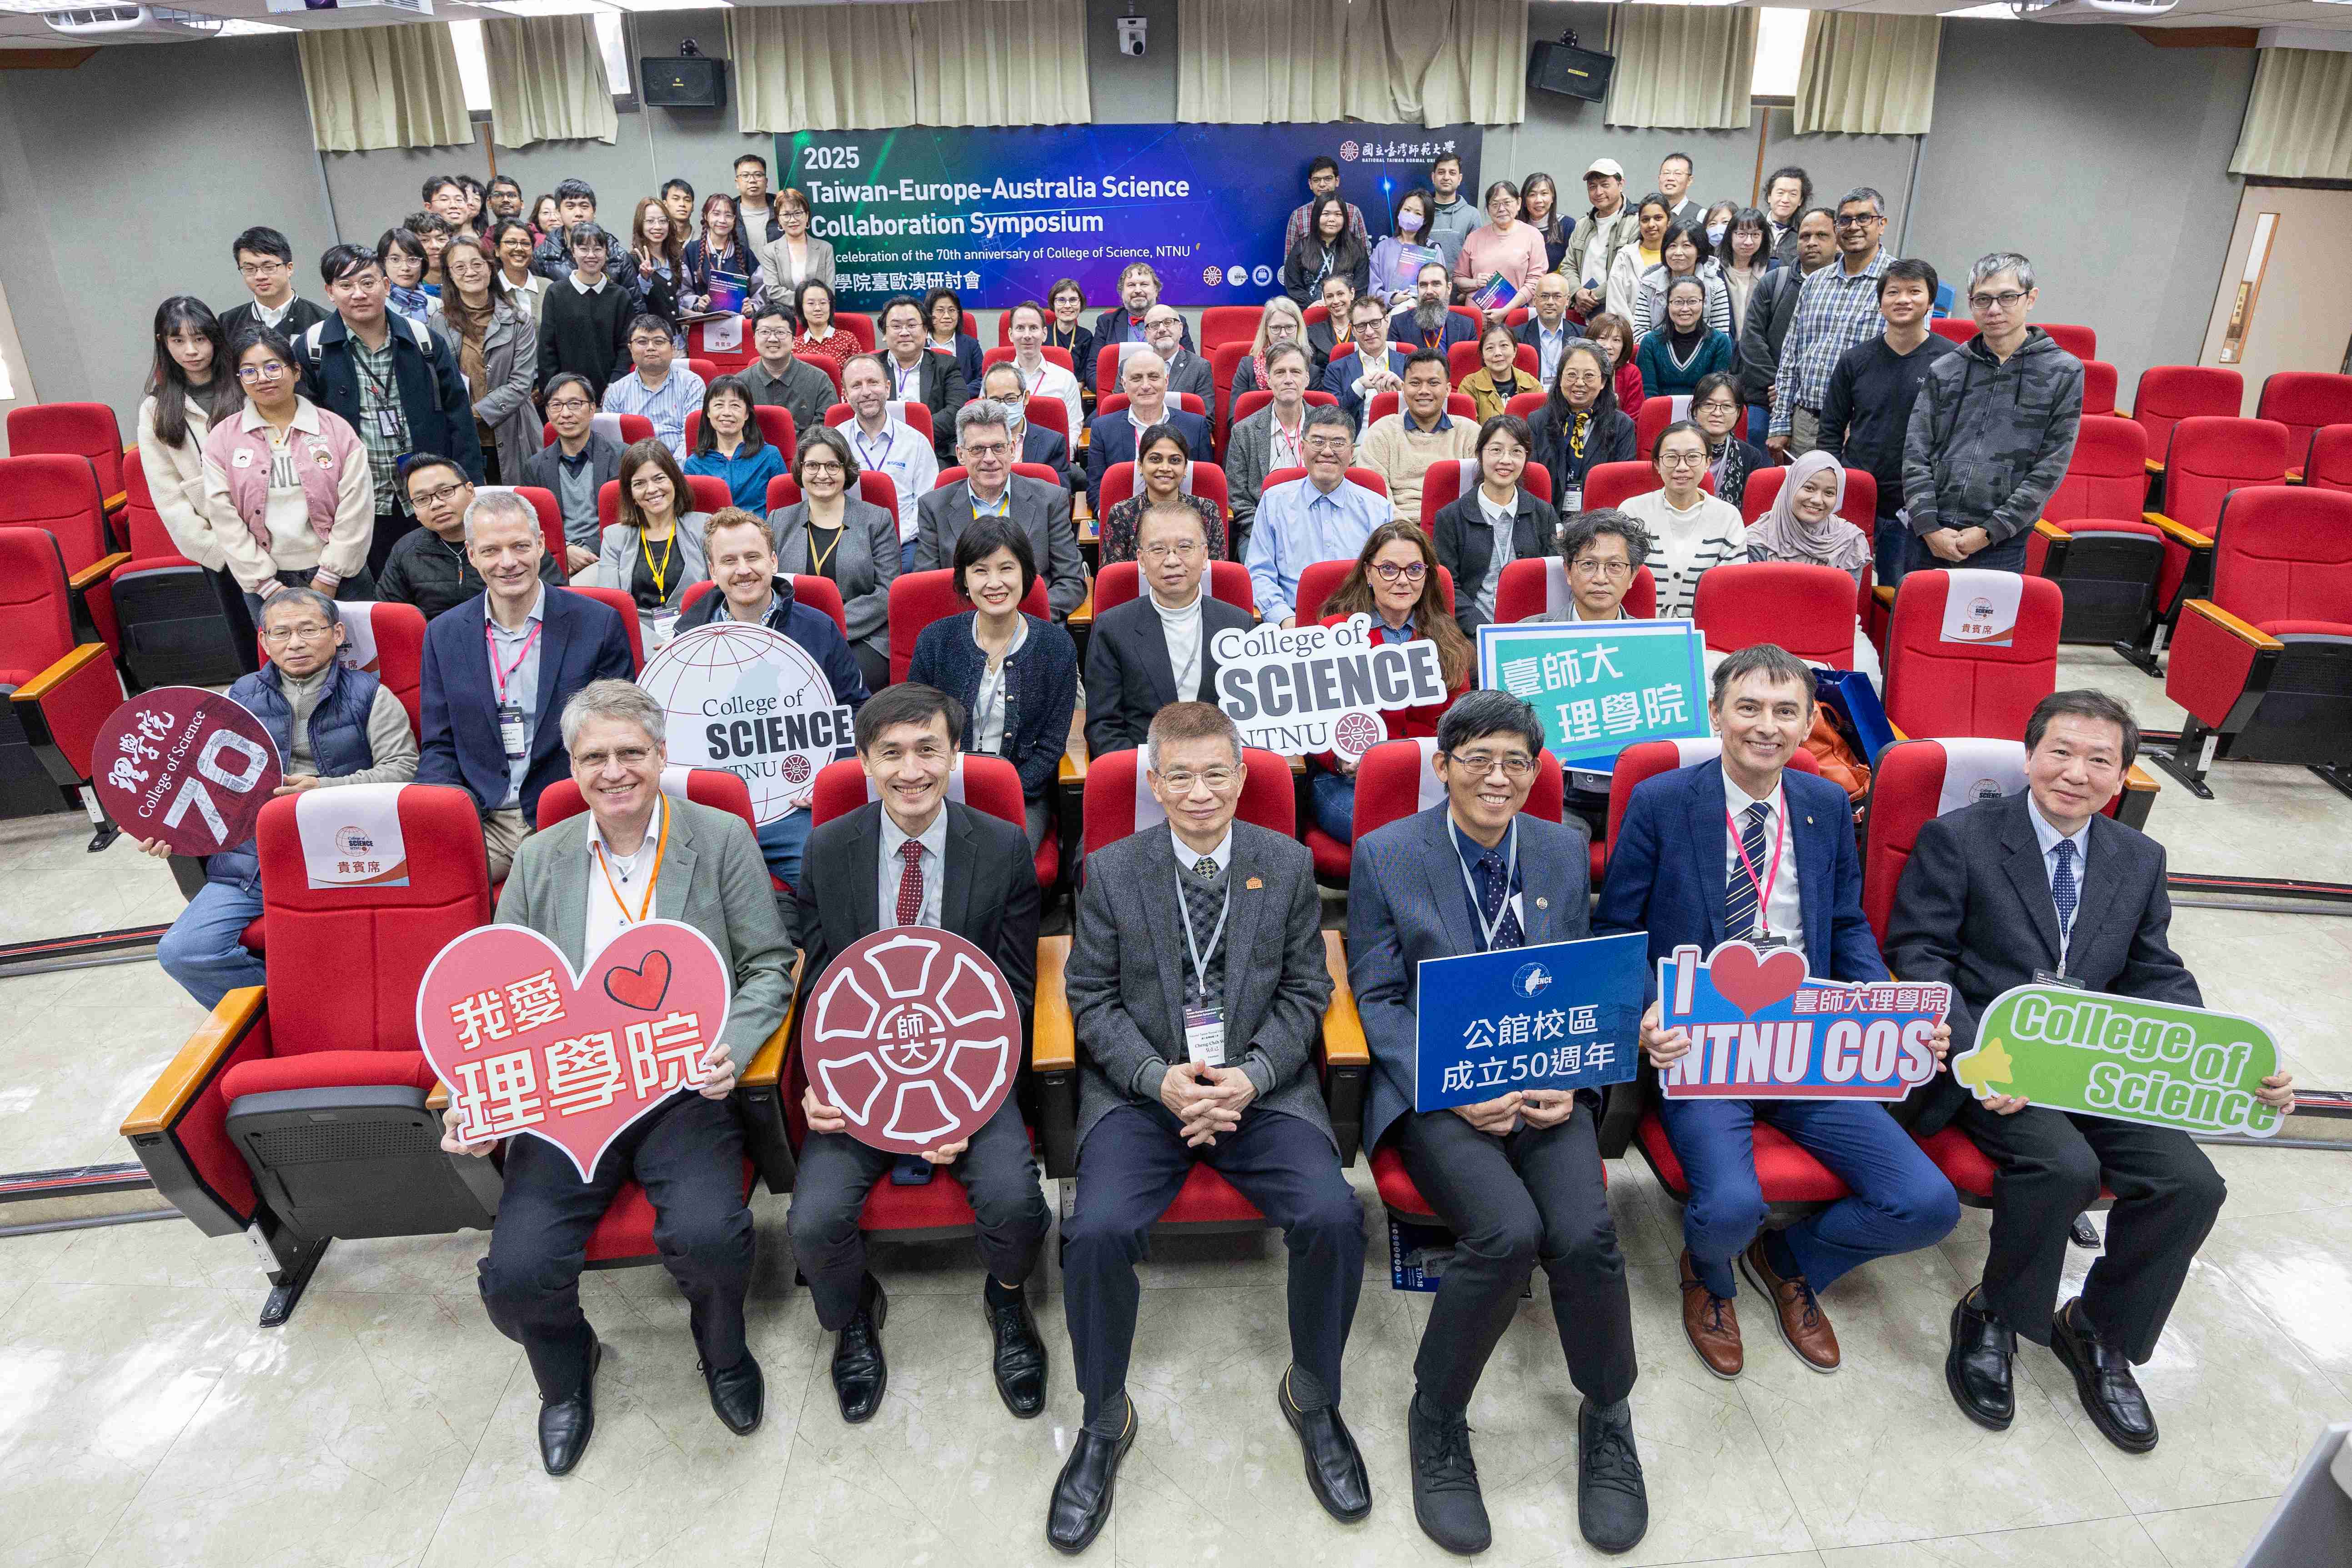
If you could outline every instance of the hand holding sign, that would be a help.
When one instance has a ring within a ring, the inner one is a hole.
[[[1387,736],[1382,711],[1444,702],[1447,692],[1435,645],[1423,637],[1393,645],[1374,639],[1370,615],[1360,614],[1336,626],[1228,628],[1216,634],[1211,647],[1218,666],[1215,701],[1242,731],[1243,744],[1292,755],[1331,751],[1351,763]]]
[[[162,687],[122,703],[100,727],[93,751],[93,786],[106,813],[145,847],[159,843],[166,853],[205,857],[237,846],[252,836],[257,816],[281,783],[282,768],[275,742],[256,715],[228,698],[194,687]]]
[[[878,931],[852,944],[829,964],[811,992],[799,1047],[809,1089],[804,1102],[812,1131],[847,1133],[860,1142],[898,1154],[923,1153],[942,1164],[1001,1107],[1012,1087],[1021,1051],[1022,1020],[1011,988],[994,963],[977,946],[950,932],[924,926]]]
[[[1949,985],[1887,981],[1848,985],[1812,978],[1802,955],[1786,947],[1761,952],[1745,942],[1720,944],[1703,963],[1696,946],[1681,946],[1659,963],[1659,1003],[1644,1021],[1643,1044],[1662,1071],[1663,1093],[1669,1099],[1864,1099],[1894,1101],[1933,1077],[1948,1045]]]

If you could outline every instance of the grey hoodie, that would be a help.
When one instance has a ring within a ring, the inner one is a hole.
[[[1996,545],[2031,530],[2065,470],[2075,442],[2083,405],[2084,365],[2037,327],[2031,327],[2024,343],[2004,363],[1997,362],[1979,333],[1958,353],[1939,359],[1922,383],[1908,426],[1903,461],[1904,492],[1910,531],[1923,537],[1937,529],[1983,527]]]

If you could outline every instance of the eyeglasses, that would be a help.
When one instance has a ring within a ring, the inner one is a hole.
[[[1302,443],[1307,451],[1321,455],[1346,455],[1351,444],[1348,439],[1340,437],[1320,438],[1309,437]]]
[[[249,383],[278,379],[287,374],[287,366],[275,360],[267,360],[256,365],[240,366],[236,374],[241,382]]]
[[[247,278],[257,278],[291,270],[290,265],[273,259],[256,263],[239,264],[238,268],[241,275]]]
[[[575,770],[598,771],[614,762],[625,767],[633,768],[644,765],[654,754],[650,747],[624,747],[609,751],[598,751],[574,754],[571,760]]]
[[[1737,413],[1739,405],[1736,402],[1723,398],[1715,398],[1693,406],[1695,412],[1714,413]]]
[[[410,500],[415,507],[437,506],[462,493],[470,491],[473,486],[463,483],[447,483],[428,490],[411,492]]]
[[[1144,559],[1156,562],[1172,557],[1189,559],[1202,552],[1203,547],[1198,540],[1186,539],[1171,542],[1155,542],[1142,547],[1139,552]]]
[[[1656,460],[1660,467],[1676,468],[1704,467],[1706,461],[1706,453],[1661,453],[1657,454]]]
[[[825,476],[839,478],[846,472],[842,465],[836,461],[810,459],[802,464],[802,473],[804,478]]]
[[[560,412],[571,413],[591,410],[594,405],[584,399],[572,397],[551,399],[545,405],[546,412],[551,415]]]
[[[1371,566],[1370,572],[1385,583],[1393,584],[1402,580],[1408,583],[1419,583],[1425,577],[1427,569],[1423,563],[1418,562],[1401,566],[1391,563],[1379,563]]]
[[[1225,768],[1212,768],[1197,773],[1181,770],[1158,774],[1162,784],[1175,794],[1189,794],[1195,783],[1205,784],[1213,793],[1222,794],[1234,787],[1241,776],[1237,771]]]
[[[1630,578],[1633,568],[1630,562],[1583,557],[1570,563],[1570,569],[1575,575],[1596,580],[1618,581]]]
[[[1498,766],[1512,779],[1522,779],[1531,774],[1538,765],[1534,758],[1522,752],[1496,753],[1476,752],[1465,753],[1444,752],[1450,762],[1469,771],[1475,777],[1489,776]]]
[[[1856,227],[1883,220],[1879,215],[1873,213],[1858,214],[1841,214],[1836,216],[1833,221],[1837,227]]]
[[[292,625],[279,625],[264,628],[261,634],[264,643],[272,647],[284,647],[296,642],[310,643],[331,637],[333,627],[317,621]]]
[[[1969,298],[1969,304],[1975,309],[1985,310],[1997,307],[2004,311],[2015,309],[2026,297],[2024,291],[2011,290],[1996,294],[1972,293]]]
[[[1001,458],[1006,457],[1012,449],[1009,444],[1002,442],[967,445],[962,449],[970,458]]]

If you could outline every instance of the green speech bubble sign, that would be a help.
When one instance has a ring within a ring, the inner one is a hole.
[[[2000,994],[1980,1016],[1975,1047],[1953,1059],[1954,1077],[1983,1100],[1997,1095],[2021,1096],[2036,1105],[2190,1132],[2268,1137],[2279,1130],[2284,1113],[2254,1098],[2263,1079],[2278,1071],[2278,1051],[2268,1031],[2250,1019],[2210,1010],[2055,986],[2028,984]]]

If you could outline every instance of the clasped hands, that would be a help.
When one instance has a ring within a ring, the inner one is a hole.
[[[1160,1086],[1160,1101],[1179,1121],[1186,1147],[1214,1145],[1217,1134],[1236,1131],[1244,1110],[1256,1096],[1255,1084],[1237,1067],[1214,1068],[1188,1061],[1169,1065]]]
[[[1453,1107],[1454,1111],[1480,1133],[1501,1137],[1517,1130],[1521,1123],[1532,1130],[1544,1130],[1562,1123],[1572,1116],[1575,1107],[1574,1092],[1566,1090],[1515,1090],[1495,1100]]]

